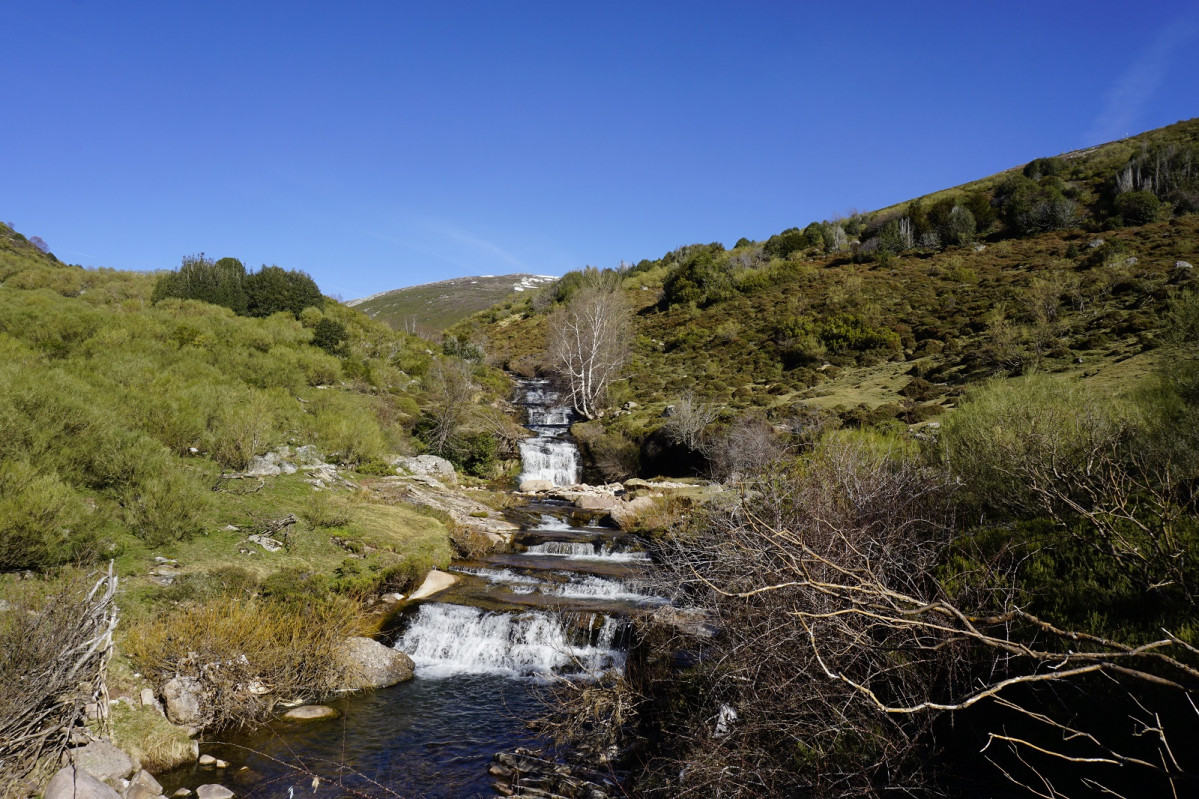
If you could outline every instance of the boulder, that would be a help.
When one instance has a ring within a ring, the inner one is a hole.
[[[206,784],[198,787],[195,792],[198,799],[234,799],[235,795],[232,791],[222,785],[216,784]]]
[[[456,484],[457,476],[453,466],[448,460],[434,455],[425,454],[414,457],[407,457],[399,456],[391,460],[393,465],[415,475],[430,477],[448,484]]]
[[[1182,260],[1179,260],[1174,263],[1174,269],[1181,270],[1189,270],[1193,269],[1193,265],[1186,261]]]
[[[455,575],[435,569],[430,571],[419,588],[411,594],[410,600],[416,600],[426,598],[451,586],[460,579]]]
[[[138,767],[127,753],[107,741],[93,741],[85,746],[70,750],[69,754],[74,765],[103,782],[110,783],[129,777]]]
[[[43,799],[122,799],[118,792],[84,770],[77,770],[71,766],[67,766],[56,773],[50,781],[43,793]]]
[[[125,789],[124,799],[154,799],[163,795],[163,788],[151,774],[143,769],[137,772],[131,780],[129,786]]]
[[[323,705],[303,705],[287,711],[283,716],[285,720],[307,722],[338,718],[341,714],[337,709]]]
[[[161,693],[166,705],[166,713],[168,718],[172,723],[183,726],[192,726],[200,724],[203,720],[201,701],[201,689],[197,680],[190,677],[175,677],[162,686]]]
[[[520,493],[535,493],[549,491],[553,490],[555,484],[551,481],[542,479],[532,479],[522,481],[519,486]]]
[[[622,501],[613,495],[600,493],[601,494],[581,494],[575,499],[574,504],[577,508],[588,510],[610,510],[620,505]]]
[[[648,496],[642,496],[623,502],[610,509],[609,514],[620,527],[627,530],[644,513],[654,506],[655,498]]]
[[[353,690],[387,687],[413,678],[414,664],[411,658],[406,654],[366,637],[348,637],[339,652],[347,670],[346,689]]]

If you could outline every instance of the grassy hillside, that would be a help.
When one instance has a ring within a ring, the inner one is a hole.
[[[533,291],[555,281],[553,277],[522,274],[512,274],[499,276],[471,276],[392,290],[361,299],[351,300],[345,304],[397,329],[429,335],[435,334],[478,312],[499,304],[520,293]]]
[[[503,454],[478,442],[501,415],[487,405],[506,385],[495,369],[430,349],[427,343],[319,295],[290,292],[309,277],[268,266],[254,280],[230,259],[185,258],[180,273],[149,274],[66,265],[6,226],[0,226],[0,608],[23,607],[35,611],[79,602],[80,585],[94,569],[115,560],[121,620],[112,686],[114,695],[133,694],[143,685],[134,671],[160,682],[209,662],[228,663],[246,651],[265,659],[248,665],[283,694],[313,695],[330,688],[337,662],[326,654],[343,636],[364,628],[361,602],[386,590],[405,591],[432,567],[448,564],[452,549],[445,514],[381,501],[362,487],[363,475],[394,474],[388,456],[426,451],[427,430],[448,414],[435,375],[454,372],[460,389],[444,453],[487,477]],[[42,663],[70,630],[47,621],[33,638],[17,623],[24,615],[0,612],[0,682],[17,679],[23,663]],[[268,711],[271,702],[226,695],[212,682],[211,722],[239,723]],[[243,280],[259,297],[237,301],[246,316],[222,305],[170,295],[182,288],[218,294]],[[287,461],[291,474],[260,478],[243,475],[256,457],[269,454]],[[271,314],[255,301],[305,297],[304,306]],[[0,764],[0,783],[12,783],[20,760]],[[196,278],[220,274],[233,283],[200,285]],[[254,541],[263,534],[283,544],[278,552]],[[302,634],[286,620],[305,616]],[[231,602],[240,621],[230,627]]]
[[[1075,373],[1111,390],[1126,387],[1152,367],[1163,308],[1170,297],[1193,279],[1193,270],[1175,264],[1199,262],[1199,218],[1196,214],[1199,122],[1191,121],[1115,143],[1030,165],[881,211],[785,231],[765,241],[688,245],[623,272],[623,289],[634,312],[635,334],[627,377],[610,392],[612,408],[631,400],[641,406],[603,422],[609,431],[639,442],[662,425],[661,409],[687,395],[723,406],[725,421],[754,409],[778,421],[801,414],[834,415],[841,424],[923,422],[950,407],[965,386],[994,375],[1014,375],[1032,370]],[[569,275],[558,286],[480,314],[452,330],[462,338],[482,337],[496,361],[518,370],[543,369],[546,316],[566,298]],[[1137,189],[1156,168],[1163,197]]]

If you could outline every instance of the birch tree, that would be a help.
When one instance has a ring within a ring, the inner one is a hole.
[[[628,358],[630,331],[629,311],[618,284],[611,281],[597,281],[580,289],[567,305],[554,313],[549,320],[549,361],[566,382],[574,409],[586,419],[595,419],[599,414],[604,396],[612,380],[618,377]]]

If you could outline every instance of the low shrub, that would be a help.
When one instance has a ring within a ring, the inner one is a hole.
[[[346,637],[360,635],[366,627],[358,604],[341,596],[307,597],[303,601],[289,602],[220,598],[133,623],[124,634],[123,649],[140,670],[160,685],[177,676],[194,678],[200,685],[205,726],[224,727],[252,724],[267,719],[275,702],[281,699],[309,699],[329,695],[342,686],[343,666],[337,654]],[[251,690],[256,684],[269,693]]]

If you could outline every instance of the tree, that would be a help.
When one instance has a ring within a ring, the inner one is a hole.
[[[49,246],[40,236],[31,236],[29,242],[37,249],[43,253],[49,252]]]
[[[720,409],[719,405],[698,401],[693,392],[688,391],[673,404],[673,410],[667,421],[663,426],[663,431],[672,443],[684,446],[693,452],[707,454],[710,449],[710,442],[707,432],[708,427],[719,417]]]
[[[549,357],[553,366],[565,381],[575,410],[588,420],[598,416],[608,385],[619,375],[627,360],[631,333],[629,314],[626,301],[618,286],[596,282],[591,282],[579,289],[571,301],[552,315],[549,321]]]
[[[469,363],[460,359],[447,357],[434,360],[425,379],[425,388],[427,400],[423,438],[434,453],[440,456],[448,455],[454,446],[455,438],[467,420],[476,386],[473,380],[473,368]]]
[[[280,311],[289,311],[298,318],[305,307],[322,307],[324,299],[319,289],[310,276],[301,271],[284,269],[277,266],[263,266],[260,271],[246,276],[243,283],[247,299],[247,313],[251,316],[265,317]]]

